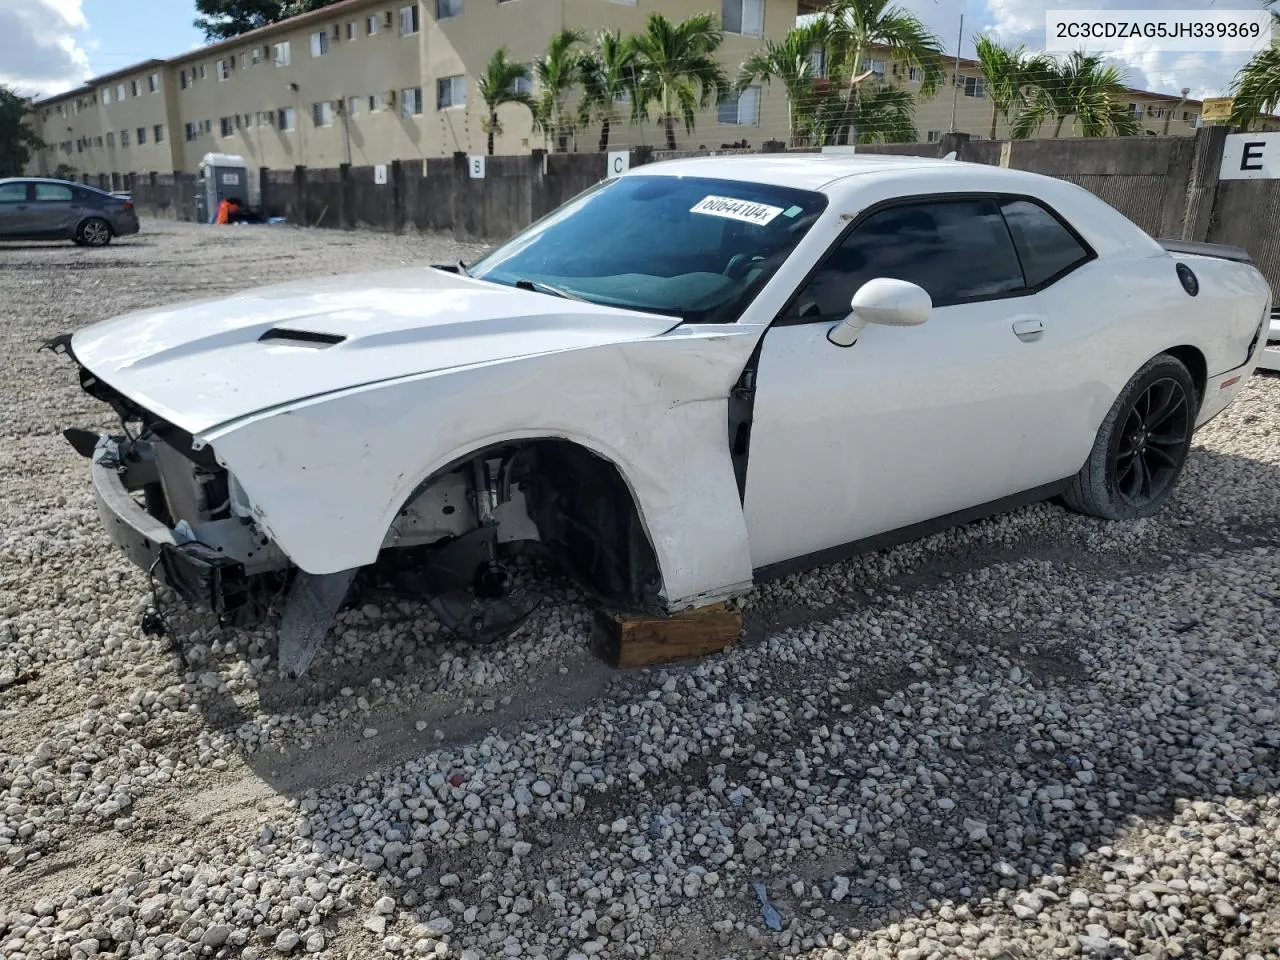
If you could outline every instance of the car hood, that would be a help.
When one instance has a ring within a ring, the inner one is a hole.
[[[376,382],[547,353],[632,341],[662,334],[678,324],[679,318],[622,310],[504,286],[430,268],[409,268],[371,274],[314,279],[255,289],[224,299],[207,300],[129,314],[77,331],[70,345],[76,360],[97,377],[148,411],[194,435],[235,419],[311,397]]]

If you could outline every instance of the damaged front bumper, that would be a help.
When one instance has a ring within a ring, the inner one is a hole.
[[[283,591],[289,564],[283,554],[255,530],[247,519],[236,517],[192,524],[186,519],[171,525],[157,442],[113,436],[99,436],[91,452],[91,474],[97,509],[109,538],[132,562],[174,590],[183,600],[213,611],[222,623],[243,626],[260,621],[268,612],[266,598]]]

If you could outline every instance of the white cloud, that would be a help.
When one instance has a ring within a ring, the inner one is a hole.
[[[1156,52],[1137,41],[1126,41],[1126,46],[1119,50],[1093,50],[1104,53],[1108,61],[1126,71],[1130,86],[1176,95],[1184,87],[1189,87],[1193,99],[1225,94],[1235,72],[1249,59],[1249,54],[1207,52],[1188,53]],[[1166,0],[1158,4],[1136,0],[1091,0],[1087,3],[1058,0],[986,0],[986,11],[990,17],[988,28],[1004,43],[1026,43],[1029,48],[1043,49],[1045,42],[1045,12],[1050,9],[1129,10],[1137,9],[1203,11],[1208,7],[1203,0]],[[1238,4],[1224,5],[1224,9],[1252,9],[1254,4],[1246,0]]]
[[[73,88],[91,75],[88,55],[78,34],[87,27],[80,0],[0,0],[0,83],[11,85],[23,93],[47,96]]]

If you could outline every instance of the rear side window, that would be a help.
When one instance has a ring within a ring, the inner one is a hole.
[[[0,184],[0,202],[25,202],[27,199],[27,183],[16,183]]]
[[[71,188],[58,184],[36,183],[35,188],[35,200],[47,202],[66,202],[72,200],[72,192]]]
[[[1025,200],[1010,200],[1002,203],[1001,208],[1020,257],[1027,287],[1035,288],[1055,278],[1090,258],[1090,253],[1070,231],[1049,211],[1035,203]]]

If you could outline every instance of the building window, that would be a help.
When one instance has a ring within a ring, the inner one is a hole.
[[[273,48],[273,59],[277,67],[289,66],[291,63],[291,46],[289,41],[285,41],[280,43],[275,44]]]
[[[532,69],[526,65],[526,73],[516,78],[512,84],[512,91],[518,94],[525,94],[532,95],[534,87]]]
[[[925,74],[923,69],[919,67],[909,67],[909,80],[913,82],[921,82],[924,80]]]
[[[261,53],[261,48],[256,45],[251,49],[249,56],[250,62],[255,65],[260,63],[262,54]]]
[[[764,0],[722,0],[722,20],[724,30],[730,33],[753,36],[761,36],[763,31]]]
[[[198,133],[196,124],[193,122],[186,122],[184,125],[184,135],[186,142],[191,142],[197,139]]]
[[[120,146],[127,149],[130,145],[129,136],[129,130],[122,130],[120,133]]]
[[[720,103],[718,110],[718,121],[723,124],[744,125],[755,125],[759,120],[760,86],[752,86],[743,90],[739,95]]]
[[[941,135],[941,130],[930,130],[927,132],[926,141],[929,143],[936,143],[940,141]]]
[[[365,31],[367,36],[372,36],[378,34],[378,19],[376,15],[368,16],[365,21]]]
[[[867,62],[867,68],[876,76],[882,79],[886,71],[886,64],[884,60],[880,59],[869,59]]]
[[[227,59],[219,59],[216,63],[216,75],[219,82],[228,80],[230,76],[232,67]]]
[[[381,94],[370,94],[368,98],[369,112],[377,112],[382,110],[384,106],[383,98]]]
[[[466,78],[462,74],[450,77],[440,78],[437,82],[437,109],[444,109],[465,106],[466,90]]]
[[[957,76],[956,85],[962,88],[965,97],[982,98],[985,94],[985,79],[981,77],[973,77]]]
[[[114,149],[115,145],[115,138],[113,132],[108,132],[106,135],[106,146],[110,149]]]
[[[116,88],[116,97],[117,101],[122,102],[126,99],[126,89],[124,83],[119,83]]]
[[[139,146],[146,144],[146,137],[147,131],[145,127],[140,127],[136,129],[136,141]]]
[[[422,94],[420,87],[402,89],[400,92],[401,114],[405,116],[417,115],[423,113]]]
[[[162,124],[158,124],[153,127],[153,141],[158,144],[164,142],[164,127]]]
[[[810,57],[810,67],[815,78],[825,78],[827,75],[827,54],[825,48],[813,51]]]
[[[461,0],[436,0],[436,19],[441,20],[457,16],[460,12],[461,8]]]
[[[415,3],[409,6],[402,7],[399,12],[400,32],[401,36],[406,36],[415,34],[419,31],[420,25],[419,17],[420,16],[418,3]]]
[[[135,79],[130,82],[131,97],[132,96],[136,98],[139,94],[139,81]]]
[[[234,123],[232,117],[221,117],[219,121],[220,136],[224,138],[231,136],[234,130]]]
[[[328,127],[332,125],[332,105],[330,101],[321,101],[323,102],[314,103],[312,108],[313,116],[313,123],[315,127]]]
[[[345,107],[347,115],[350,117],[359,115],[360,111],[362,98],[357,96],[353,96],[346,99]]]
[[[356,39],[358,35],[357,25],[355,21],[346,22],[345,29],[345,36],[348,41],[352,41]]]
[[[207,78],[207,64],[201,64],[198,68],[198,73],[199,79],[203,80]]]
[[[1151,117],[1158,119],[1163,118],[1166,108],[1159,106],[1152,108],[1150,112]]]
[[[320,31],[310,35],[309,39],[311,57],[316,58],[321,57],[327,53],[329,48],[329,37],[327,31]]]
[[[285,107],[279,109],[277,115],[277,127],[281,130],[286,131],[294,129],[296,121],[296,113],[294,107]]]
[[[157,92],[159,88],[159,75],[156,73],[151,73],[148,78],[148,86],[149,92]]]
[[[110,87],[105,87],[102,92],[102,101],[103,105],[110,105],[112,101],[112,93]]]
[[[99,135],[96,139],[96,146],[99,150],[103,147],[103,137]]]

